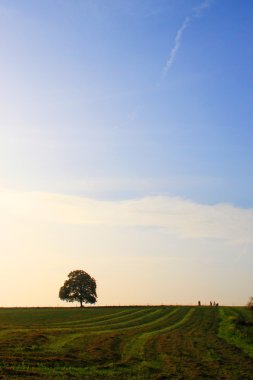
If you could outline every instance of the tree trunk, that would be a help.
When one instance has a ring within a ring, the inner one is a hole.
[[[80,300],[80,307],[83,307],[82,300]]]

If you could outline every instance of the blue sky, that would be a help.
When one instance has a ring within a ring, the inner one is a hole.
[[[158,278],[165,261],[169,267],[170,259],[175,272],[191,262],[192,270],[181,277],[191,279],[208,265],[213,276],[205,286],[208,293],[218,267],[225,276],[217,274],[217,297],[228,303],[244,303],[253,291],[247,269],[252,263],[252,241],[250,231],[253,226],[253,176],[252,172],[253,144],[253,74],[253,4],[251,0],[155,0],[86,0],[82,1],[56,0],[23,1],[0,0],[0,82],[0,183],[2,215],[2,227],[10,238],[0,243],[7,256],[3,260],[6,274],[15,261],[17,270],[25,262],[43,263],[47,277],[51,279],[50,260],[55,263],[58,277],[53,284],[56,290],[60,279],[77,265],[98,276],[105,290],[109,276],[113,280],[119,267],[136,267],[136,279],[155,267]],[[179,285],[179,278],[172,283],[176,290],[169,299],[156,297],[165,286],[158,287],[150,298],[141,292],[136,302],[193,302],[200,283],[195,279],[196,287],[185,297]],[[125,302],[130,304],[133,297],[113,296],[113,286],[103,293],[101,303]],[[229,292],[237,268],[243,287],[234,298]],[[57,302],[48,289],[47,298],[35,299],[43,305]],[[105,280],[103,259],[115,269]],[[224,279],[229,290],[220,296],[218,289]],[[28,244],[30,227],[36,228],[34,242]],[[28,276],[24,284],[27,288],[35,280]],[[32,297],[19,301],[33,305]],[[176,216],[175,226],[170,222],[169,215]],[[69,236],[69,244],[63,242],[62,236]],[[227,231],[223,223],[232,220]],[[51,217],[44,216],[42,204]],[[43,236],[44,250],[38,248]],[[235,265],[228,274],[228,263]],[[159,215],[154,221],[151,217],[153,213]],[[141,208],[144,217],[137,216]],[[104,215],[108,216],[110,223],[105,222]],[[70,248],[77,244],[76,253]],[[57,262],[64,262],[58,269]]]

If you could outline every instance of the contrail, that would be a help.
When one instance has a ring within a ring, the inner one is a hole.
[[[175,59],[178,49],[180,48],[182,36],[185,30],[188,26],[191,20],[191,18],[187,17],[184,22],[180,28],[177,32],[175,39],[174,47],[172,49],[169,55],[169,57],[164,68],[164,75],[165,77],[167,73],[171,67]]]
[[[213,1],[214,0],[204,0],[200,5],[196,7],[192,10],[193,14],[191,16],[187,16],[184,21],[180,28],[178,29],[174,42],[174,46],[171,50],[170,53],[163,70],[163,77],[166,77],[167,74],[174,62],[176,57],[176,55],[180,47],[182,38],[185,31],[194,18],[199,17],[203,14],[204,11],[210,7]]]

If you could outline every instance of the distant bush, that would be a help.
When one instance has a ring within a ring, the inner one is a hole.
[[[247,302],[247,306],[253,313],[253,297],[250,297],[248,303]]]

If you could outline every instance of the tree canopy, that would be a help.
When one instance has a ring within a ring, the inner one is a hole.
[[[96,288],[96,283],[95,279],[91,277],[88,273],[82,270],[76,270],[69,273],[68,278],[60,289],[59,293],[59,297],[61,300],[65,300],[69,302],[73,302],[75,301],[80,302],[80,307],[83,307],[83,303],[88,303],[92,304],[96,303],[97,299]]]

